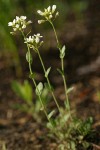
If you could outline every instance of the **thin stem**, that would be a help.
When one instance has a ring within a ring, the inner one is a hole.
[[[48,77],[49,76],[46,77],[47,81],[48,84],[53,98],[58,109],[61,114],[60,110],[60,107],[53,92],[52,89],[50,81]],[[45,75],[46,71],[42,58],[38,49],[37,50],[37,51],[41,64],[43,68],[44,73]]]
[[[64,85],[65,93],[67,103],[67,107],[69,108],[67,108],[70,113],[70,106],[67,92],[67,88],[65,76],[64,67],[64,60],[65,59],[61,58],[61,67],[63,74],[62,76]],[[52,22],[50,20],[49,23],[50,23],[52,27],[56,38],[57,44],[59,51],[61,51],[60,43],[59,42],[57,34],[54,26]]]
[[[67,108],[70,113],[70,106],[67,92],[67,88],[65,76],[64,67],[64,59],[62,57],[61,62],[61,66],[63,74],[62,76],[64,84],[65,92],[66,99],[67,103]]]
[[[41,96],[40,95],[38,96],[42,107],[44,111],[45,115],[46,116],[48,121],[52,124],[49,118],[44,104],[43,103]],[[35,86],[35,89],[37,87],[36,82],[34,78],[32,78],[32,80]],[[30,65],[29,66],[31,75],[33,73]]]
[[[43,103],[41,96],[40,95],[38,96],[42,107],[47,118],[49,122],[51,122],[49,118],[44,104]],[[35,89],[37,87],[36,82],[34,78],[32,78],[32,80],[35,86]],[[30,62],[29,65],[30,73],[33,74]]]
[[[60,44],[58,38],[57,33],[54,26],[52,22],[48,20],[52,27],[56,38],[57,44],[58,49],[60,50]]]
[[[41,96],[40,95],[38,96],[43,109],[45,115],[48,121],[52,124],[51,120],[49,118],[44,104],[43,103]],[[28,64],[29,62],[29,69],[31,76],[33,74],[31,66],[31,62],[29,60]],[[36,82],[34,78],[32,78],[32,80],[36,89],[37,85]],[[25,40],[26,37],[23,31],[21,31],[22,34]],[[27,48],[30,55],[30,49],[27,43]]]

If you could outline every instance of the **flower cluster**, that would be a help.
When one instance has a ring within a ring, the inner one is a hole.
[[[33,48],[35,51],[43,44],[43,40],[42,42],[41,39],[43,36],[39,35],[41,34],[39,33],[35,34],[33,36],[29,36],[28,38],[25,38],[25,42],[23,43],[27,43],[29,47],[29,48]]]
[[[9,21],[8,26],[10,26],[14,29],[12,30],[15,31],[20,30],[20,31],[25,29],[28,24],[33,23],[30,21],[26,21],[27,16],[26,18],[26,16],[19,16],[21,17],[17,16],[16,17],[13,21],[14,22],[10,22]]]
[[[37,13],[45,18],[45,20],[38,20],[39,25],[40,24],[45,22],[46,21],[51,21],[51,19],[55,19],[59,14],[59,12],[55,12],[56,10],[56,5],[51,6],[53,7],[49,6],[46,10],[45,8],[43,13],[41,10],[36,11],[38,12]]]

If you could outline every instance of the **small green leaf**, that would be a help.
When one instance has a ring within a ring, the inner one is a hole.
[[[36,113],[38,113],[39,112],[41,108],[41,104],[39,100],[37,99],[35,103],[35,107],[34,108]]]
[[[55,111],[56,110],[54,110],[50,112],[48,116],[49,119],[54,115]]]
[[[60,123],[62,127],[65,123],[66,125],[66,123],[69,119],[70,117],[70,113],[66,113],[65,115],[64,113],[62,118],[61,116]]]
[[[45,106],[46,105],[47,105],[51,98],[51,96],[49,92],[50,92],[49,87],[47,83],[44,83],[44,87],[42,93],[41,97],[42,95],[42,100]]]
[[[45,77],[47,78],[50,72],[51,68],[50,66],[45,73]]]
[[[36,94],[39,96],[42,94],[43,86],[42,82],[41,82],[37,85],[36,90]]]
[[[60,57],[61,59],[64,58],[65,54],[66,46],[65,48],[65,44],[60,51]]]
[[[65,44],[62,48],[62,53],[65,53],[65,48],[66,50]]]
[[[64,144],[60,144],[58,147],[59,150],[65,150],[65,148]]]
[[[75,87],[70,87],[72,88],[68,88],[67,93],[67,94],[71,92],[74,88]]]
[[[12,88],[15,93],[21,98],[25,101],[26,101],[26,103],[30,105],[31,103],[32,105],[32,88],[28,81],[26,79],[22,85],[20,82],[14,81],[12,83]]]
[[[41,81],[38,85],[38,88],[40,92],[43,88],[43,85]]]
[[[76,145],[74,141],[72,141],[70,142],[71,148],[72,150],[76,150]]]
[[[32,56],[29,50],[28,52],[27,50],[26,57],[27,62],[33,63],[32,62]]]
[[[32,94],[33,92],[32,87],[27,80],[25,80],[23,86],[24,93],[27,104],[28,102],[31,106],[32,102]]]
[[[24,99],[23,93],[22,90],[22,86],[19,82],[15,81],[12,81],[11,85],[13,90],[17,95],[23,99]]]
[[[56,121],[54,119],[50,119],[50,122],[47,123],[47,128],[49,128],[51,130],[55,128],[56,126]]]

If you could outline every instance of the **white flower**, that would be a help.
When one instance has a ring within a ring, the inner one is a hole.
[[[43,14],[43,12],[39,10],[38,9],[37,13],[42,16]]]
[[[44,37],[39,34],[41,33],[37,33],[37,34],[32,35],[34,36],[28,36],[30,37],[26,38],[24,43],[27,43],[30,49],[31,48],[33,48],[36,52],[36,49],[40,47],[42,45],[43,41],[41,41],[41,38]]]
[[[36,37],[35,41],[37,42],[35,43],[39,43],[40,40],[39,37]]]
[[[15,27],[18,28],[19,28],[19,24],[16,24]]]
[[[9,22],[8,25],[8,26],[12,26],[13,24],[13,22]]]
[[[14,18],[13,23],[14,26],[16,22],[16,21]]]
[[[31,24],[32,22],[30,19],[28,22],[27,20],[27,24]]]
[[[38,14],[44,17],[45,17],[46,20],[42,21],[43,20],[38,20],[39,25],[40,24],[45,22],[46,21],[52,21],[50,20],[54,18],[55,19],[56,18],[58,13],[56,15],[55,9],[56,11],[56,5],[51,6],[53,7],[49,6],[48,8],[44,9],[44,12],[43,12],[40,10],[37,11]]]
[[[17,16],[16,17],[16,21],[19,21],[20,18]],[[14,18],[14,20],[15,20],[15,19]]]
[[[51,6],[50,6],[45,10],[49,12],[51,11]]]
[[[26,38],[24,43],[33,43],[34,41],[34,36],[29,36],[29,38]]]
[[[44,37],[42,35],[41,37],[39,33],[35,35],[34,33],[34,35],[36,44],[37,43],[39,43],[40,42],[40,38]]]
[[[44,37],[39,34],[41,33],[36,33],[38,34],[34,34],[34,37],[40,37],[38,38]]]
[[[18,30],[16,29],[18,28],[13,28],[14,31]]]
[[[53,18],[53,16],[51,15],[49,15],[49,19]]]
[[[25,20],[26,20],[27,17],[25,16],[21,16],[20,19]]]
[[[8,26],[12,26],[12,27],[14,31],[21,30],[25,29],[28,24],[33,23],[30,21],[26,21],[26,18],[28,17],[24,16],[19,16],[21,17],[17,16],[16,17],[13,21],[8,23]]]
[[[25,29],[26,27],[25,23],[24,25],[23,23],[22,29]]]
[[[55,19],[58,15],[59,17],[59,12],[56,12],[55,17]]]

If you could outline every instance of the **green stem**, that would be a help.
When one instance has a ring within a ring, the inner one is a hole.
[[[48,121],[52,124],[51,120],[49,118],[44,104],[43,103],[41,96],[38,96],[43,109],[45,115]],[[31,76],[33,74],[31,66],[31,62],[29,60],[29,69]],[[36,82],[34,78],[32,78],[32,80],[36,89],[37,85]],[[21,31],[22,34],[25,40],[26,37],[23,31]],[[27,43],[27,48],[30,55],[30,49]]]
[[[67,108],[70,113],[70,106],[67,92],[67,88],[65,76],[64,69],[64,63],[62,58],[61,61],[62,69],[63,75],[62,76],[64,84],[65,93],[67,104]]]
[[[40,95],[38,96],[42,107],[45,115],[48,121],[52,124],[49,118],[44,104],[43,103],[41,96]],[[32,80],[35,86],[35,89],[37,87],[36,82],[34,78],[32,78]],[[32,74],[33,74],[30,64],[29,66],[31,75]]]
[[[38,96],[42,107],[45,114],[45,116],[46,116],[48,121],[51,122],[49,118],[48,119],[48,115],[44,104],[43,103],[41,96],[40,95]],[[33,74],[30,62],[29,64],[29,68],[31,75]],[[34,83],[36,89],[37,85],[36,82],[34,78],[32,78],[33,83]]]
[[[69,108],[67,108],[70,113],[70,106],[67,92],[67,88],[65,76],[64,67],[64,60],[65,59],[61,58],[61,67],[63,74],[62,76],[64,85],[65,93],[67,103],[67,107]],[[53,29],[56,39],[57,43],[57,48],[58,46],[59,51],[61,51],[60,43],[59,42],[57,34],[54,26],[52,22],[50,20],[49,22],[51,25]]]
[[[53,92],[52,89],[50,81],[48,77],[49,76],[46,77],[47,81],[48,84],[53,98],[57,107],[60,113],[60,107]],[[42,58],[38,49],[37,50],[37,51],[41,64],[43,68],[44,73],[45,75],[46,71]]]
[[[54,26],[52,22],[48,20],[52,27],[56,38],[57,44],[57,46],[60,50],[60,45],[56,31]]]

